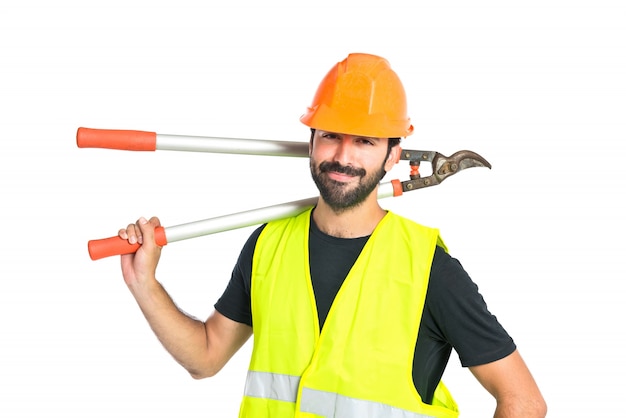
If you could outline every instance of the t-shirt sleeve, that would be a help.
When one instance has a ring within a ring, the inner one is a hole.
[[[252,269],[252,260],[257,240],[265,225],[263,225],[255,230],[250,236],[244,245],[232,272],[230,280],[225,290],[214,306],[217,311],[228,318],[234,321],[252,326],[251,298],[250,296]]]
[[[432,316],[441,338],[445,340],[455,349],[463,366],[468,367],[489,363],[505,357],[512,353],[516,348],[514,341],[492,313],[488,310],[487,305],[477,286],[464,269],[459,261],[452,257],[438,246],[437,248],[431,274],[426,305]]]

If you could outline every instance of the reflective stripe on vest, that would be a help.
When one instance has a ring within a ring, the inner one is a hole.
[[[247,379],[244,391],[245,396],[291,402],[296,402],[298,388],[300,380],[300,376],[295,376],[266,372],[248,371]]]
[[[325,417],[357,418],[363,417],[378,418],[432,418],[432,416],[420,414],[404,410],[380,403],[352,398],[329,392],[320,391],[303,387],[302,391],[300,411],[310,413]],[[300,377],[266,372],[249,371],[244,392],[246,396],[290,402],[296,402]]]
[[[434,418],[430,415],[425,415],[401,409],[388,405],[371,401],[352,398],[334,393],[315,390],[307,388],[303,388],[302,393],[300,411],[311,413],[325,417],[358,418],[366,417],[371,418]]]

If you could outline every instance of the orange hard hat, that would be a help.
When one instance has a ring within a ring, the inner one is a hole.
[[[311,128],[340,133],[385,138],[405,137],[412,134],[413,128],[407,114],[407,107],[405,90],[398,76],[391,68],[387,60],[373,54],[353,53],[333,67],[320,83],[311,105],[299,120]]]

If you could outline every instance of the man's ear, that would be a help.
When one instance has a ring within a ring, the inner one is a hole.
[[[397,164],[400,160],[402,149],[398,143],[397,145],[393,146],[390,151],[384,167],[387,172],[391,170],[395,164]]]

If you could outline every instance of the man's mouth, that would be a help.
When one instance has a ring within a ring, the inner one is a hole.
[[[328,177],[332,180],[343,183],[348,182],[353,180],[356,176],[348,174],[338,172],[334,171],[327,171],[326,173]]]
[[[324,162],[319,165],[319,169],[321,173],[325,173],[331,179],[338,182],[344,183],[349,182],[358,177],[364,177],[366,173],[364,169],[348,166],[344,166],[336,162]]]

